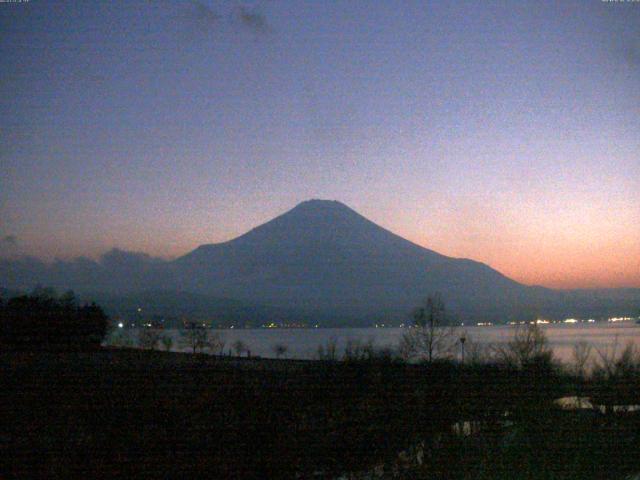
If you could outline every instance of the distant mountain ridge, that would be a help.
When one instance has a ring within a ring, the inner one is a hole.
[[[408,313],[428,295],[438,291],[442,294],[452,318],[461,321],[503,321],[549,315],[577,314],[587,304],[589,313],[615,309],[632,310],[640,299],[640,290],[624,294],[601,295],[595,299],[587,292],[563,292],[520,284],[488,266],[472,260],[448,257],[415,244],[375,224],[338,201],[310,200],[232,240],[223,243],[202,245],[176,260],[167,262],[143,255],[113,250],[97,262],[86,259],[46,265],[33,259],[0,262],[0,285],[9,288],[24,288],[36,283],[64,288],[107,293],[111,296],[138,293],[141,298],[148,298],[148,292],[188,292],[202,298],[233,299],[241,303],[244,311],[258,304],[261,312],[267,311],[329,325],[367,325],[381,321],[399,322],[407,319]]]

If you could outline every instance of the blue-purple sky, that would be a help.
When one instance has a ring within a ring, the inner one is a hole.
[[[389,230],[440,253],[484,261],[516,280],[557,287],[640,286],[640,2],[564,1],[506,2],[276,1],[254,2],[181,1],[63,2],[33,0],[23,3],[0,3],[0,234],[3,253],[56,257],[95,256],[114,246],[172,258],[201,244],[228,240],[310,198],[338,199]]]

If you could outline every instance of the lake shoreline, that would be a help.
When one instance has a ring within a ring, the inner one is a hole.
[[[288,349],[284,355],[288,358],[307,359],[317,358],[318,347],[334,340],[339,354],[343,353],[349,341],[372,342],[376,349],[396,350],[402,336],[409,328],[355,328],[316,328],[304,329],[300,328],[246,329],[211,329],[211,331],[221,335],[225,342],[224,350],[228,355],[234,341],[241,340],[250,351],[251,355],[266,358],[275,358],[274,345],[284,345]],[[593,346],[593,360],[597,359],[597,350],[604,352],[615,349],[622,350],[629,341],[640,348],[640,325],[628,322],[584,324],[561,324],[539,325],[546,336],[557,360],[564,364],[570,364],[573,360],[573,347],[580,342],[587,342]],[[458,337],[463,336],[467,339],[467,348],[475,341],[483,346],[504,344],[510,340],[519,326],[507,325],[490,326],[457,327],[454,332]],[[109,345],[118,345],[113,341],[114,335],[123,334],[129,337],[128,341],[121,342],[122,346],[136,346],[138,329],[115,328],[104,342]],[[176,329],[163,330],[163,334],[172,336],[172,351],[180,350],[180,331]],[[454,353],[454,358],[460,359],[461,351],[458,347]]]

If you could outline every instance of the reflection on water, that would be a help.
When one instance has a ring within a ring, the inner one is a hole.
[[[371,340],[377,348],[389,347],[395,350],[405,329],[399,328],[359,328],[321,329],[242,329],[220,330],[226,344],[225,351],[229,351],[233,343],[240,340],[248,346],[252,356],[275,357],[274,346],[279,343],[287,346],[286,358],[310,359],[315,358],[318,347],[333,339],[337,341],[337,350],[341,356],[348,341],[356,339],[366,342]],[[619,353],[627,343],[632,342],[640,348],[640,325],[628,321],[618,323],[572,324],[553,324],[541,326],[547,337],[557,359],[563,362],[571,363],[573,347],[577,342],[586,341],[593,346],[593,357],[597,356],[597,350],[611,352],[615,347]],[[516,327],[512,326],[492,326],[490,327],[461,327],[457,329],[457,334],[466,336],[469,341],[485,345],[506,342],[511,339]],[[174,338],[172,350],[181,350],[179,342],[180,333],[174,329],[164,332]],[[135,337],[135,331],[127,330],[127,335]]]

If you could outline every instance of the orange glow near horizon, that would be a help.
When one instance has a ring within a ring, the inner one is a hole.
[[[640,248],[637,242],[630,239],[597,246],[574,244],[555,245],[542,242],[538,245],[531,240],[515,244],[486,241],[471,247],[450,242],[438,240],[435,244],[415,239],[413,242],[451,257],[472,259],[486,264],[508,277],[526,285],[538,285],[551,288],[565,289],[580,288],[640,288]]]
[[[376,215],[363,214],[381,226],[419,245],[447,256],[472,259],[486,264],[512,279],[525,284],[564,289],[577,288],[617,288],[621,287],[640,288],[640,243],[638,235],[634,235],[635,224],[627,222],[627,228],[615,227],[607,222],[589,225],[583,224],[579,221],[569,222],[562,227],[554,226],[550,219],[527,222],[527,226],[515,221],[508,210],[497,212],[485,203],[481,216],[476,209],[457,209],[455,213],[442,208],[439,215],[432,215],[429,221],[422,221],[409,215],[402,217],[394,215],[392,211],[380,212]],[[228,241],[273,217],[259,215],[249,218],[227,218],[227,222],[217,222],[218,227],[225,227],[226,235],[221,228],[203,227],[186,229],[181,232],[151,232],[133,231],[129,238],[137,241],[129,243],[122,232],[104,237],[85,238],[72,243],[64,240],[67,249],[51,252],[51,244],[32,248],[30,253],[51,260],[57,257],[67,259],[77,256],[76,252],[84,246],[83,255],[95,258],[114,247],[171,259],[185,254],[202,244]],[[156,238],[169,236],[173,241],[159,245]],[[619,215],[616,220],[620,226]]]
[[[580,197],[572,198],[561,196],[548,202],[543,212],[535,202],[501,202],[499,198],[483,198],[475,196],[445,207],[432,201],[427,203],[436,206],[425,215],[417,210],[415,216],[404,218],[387,212],[381,219],[381,223],[388,221],[389,229],[422,246],[448,256],[475,260],[486,264],[512,279],[525,284],[565,289],[576,288],[640,288],[640,206],[634,205],[626,198],[609,198],[602,202],[581,202]]]

